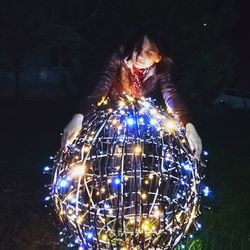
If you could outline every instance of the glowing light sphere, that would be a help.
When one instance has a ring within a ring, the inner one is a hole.
[[[126,96],[117,102],[107,104],[104,99],[97,109],[85,118],[81,132],[66,153],[58,152],[54,159],[52,190],[51,194],[55,209],[64,227],[63,232],[67,231],[74,238],[73,243],[82,249],[171,249],[179,243],[183,236],[187,234],[199,213],[201,176],[200,171],[204,164],[195,160],[191,152],[185,136],[185,129],[171,114],[167,114],[165,110],[157,108],[151,99],[137,99]]]

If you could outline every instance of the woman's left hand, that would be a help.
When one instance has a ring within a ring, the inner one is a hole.
[[[186,136],[190,146],[191,150],[194,151],[194,157],[198,160],[200,160],[200,156],[202,151],[202,143],[201,139],[198,134],[196,130],[194,125],[191,123],[187,123],[186,126]]]

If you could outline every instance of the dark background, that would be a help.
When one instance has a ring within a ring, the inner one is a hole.
[[[1,118],[0,129],[0,171],[0,249],[64,249],[63,245],[58,244],[57,229],[53,224],[53,216],[49,216],[50,210],[44,208],[44,199],[47,191],[42,187],[51,180],[42,174],[43,167],[50,163],[49,156],[55,154],[60,144],[60,134],[73,115],[79,100],[85,97],[91,92],[112,50],[132,35],[136,28],[146,24],[159,24],[168,34],[169,55],[174,59],[173,75],[176,85],[186,98],[196,120],[196,127],[203,141],[204,149],[209,152],[206,182],[213,191],[210,202],[211,210],[202,210],[203,229],[195,235],[196,242],[193,249],[212,249],[241,250],[250,249],[249,170],[250,151],[249,135],[250,115],[248,109],[236,110],[226,106],[212,105],[212,100],[226,88],[239,89],[246,93],[249,91],[250,75],[249,50],[250,38],[249,25],[250,7],[247,1],[240,0],[140,1],[90,1],[70,0],[4,1],[0,0],[0,105]]]

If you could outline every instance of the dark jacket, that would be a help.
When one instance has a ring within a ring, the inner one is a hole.
[[[119,50],[112,55],[110,59],[106,68],[102,74],[100,79],[94,91],[91,95],[86,98],[81,100],[80,104],[76,112],[85,115],[91,111],[91,106],[96,105],[98,101],[100,101],[102,97],[108,97],[113,99],[122,94],[124,91],[129,94],[135,94],[131,92],[132,74],[130,70],[124,60],[123,52],[121,47]],[[167,107],[168,107],[178,116],[180,121],[185,125],[187,123],[192,121],[191,115],[187,107],[184,103],[182,99],[177,92],[176,88],[171,81],[169,70],[167,68],[158,72],[155,66],[146,75],[141,88],[141,95],[145,97],[154,97],[158,98],[160,92]]]

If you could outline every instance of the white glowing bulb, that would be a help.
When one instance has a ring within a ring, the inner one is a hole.
[[[84,166],[80,165],[76,167],[72,170],[71,176],[72,174],[72,177],[79,177],[83,175],[84,173]]]
[[[136,154],[140,154],[142,150],[140,146],[136,146],[134,149],[134,153]]]
[[[176,129],[176,122],[173,120],[168,119],[165,123],[165,127],[167,131],[171,131]]]

